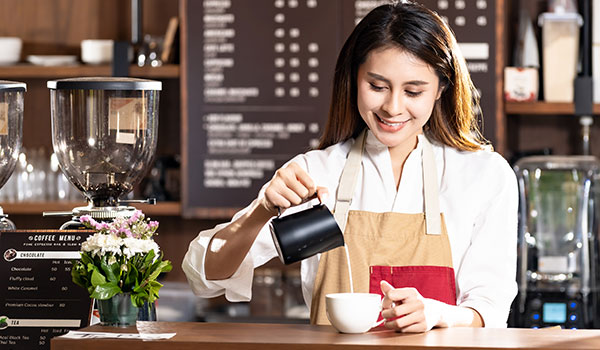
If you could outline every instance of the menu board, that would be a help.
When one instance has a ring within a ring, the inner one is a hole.
[[[328,114],[333,74],[338,53],[355,24],[374,7],[390,2],[386,0],[184,0],[183,5],[184,12],[183,31],[184,116],[182,125],[183,151],[183,215],[187,217],[228,217],[236,210],[249,204],[277,169],[296,155],[316,147]],[[494,6],[491,0],[465,1],[432,1],[421,1],[445,17],[456,31],[460,43],[463,37],[474,79],[483,96],[481,109],[493,119],[485,124],[485,135],[493,140],[495,104],[494,49]]]
[[[15,231],[0,231],[0,294],[0,349],[50,349],[51,338],[88,325],[88,321],[91,308],[91,300],[86,290],[74,284],[71,279],[72,260],[80,258],[79,252],[81,244],[86,239],[90,232],[83,230],[19,230]]]

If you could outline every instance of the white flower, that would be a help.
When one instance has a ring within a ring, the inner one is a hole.
[[[82,243],[81,248],[82,252],[89,252],[93,257],[94,255],[103,256],[109,253],[113,253],[113,255],[122,255],[121,248],[123,244],[122,239],[114,236],[100,233],[96,233],[93,235],[88,237],[86,241]]]
[[[153,249],[155,256],[158,256],[159,251],[159,247],[155,241],[149,239],[126,238],[122,239],[124,246],[123,250],[123,254],[128,258],[129,258],[139,253],[147,253]]]

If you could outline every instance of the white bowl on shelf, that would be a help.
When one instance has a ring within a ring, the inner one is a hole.
[[[8,65],[13,64],[19,62],[21,54],[22,46],[22,40],[17,37],[0,37],[0,65]]]
[[[108,63],[112,62],[113,56],[113,48],[114,42],[113,40],[93,39],[87,39],[81,41],[81,58],[82,62],[90,64],[99,64]]]
[[[73,55],[28,55],[26,58],[27,61],[35,65],[46,66],[57,66],[72,65],[77,63],[77,56]]]

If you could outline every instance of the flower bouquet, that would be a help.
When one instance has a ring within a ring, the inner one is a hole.
[[[98,222],[88,215],[80,217],[81,223],[86,227],[97,231],[81,244],[81,259],[74,262],[74,266],[71,273],[73,282],[89,291],[90,297],[98,300],[101,320],[103,324],[121,325],[135,322],[137,318],[137,312],[146,302],[149,307],[159,297],[158,292],[163,285],[156,280],[160,274],[172,270],[171,261],[163,260],[163,256],[153,238],[159,226],[158,222],[147,219],[141,211],[137,210],[130,218],[118,218],[110,222]],[[104,322],[103,317],[103,309],[119,313],[124,313],[122,303],[128,303],[130,310],[129,321],[122,322],[118,320]],[[112,305],[118,297],[119,305]],[[112,304],[103,303],[100,301],[111,301]]]

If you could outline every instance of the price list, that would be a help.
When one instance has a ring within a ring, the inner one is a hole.
[[[193,98],[203,100],[188,116],[189,130],[195,130],[188,138],[198,140],[190,151],[197,155],[188,164],[197,175],[188,185],[194,187],[189,192],[200,194],[189,198],[191,206],[240,207],[249,203],[274,171],[295,155],[317,146],[320,133],[327,116],[332,77],[342,28],[339,23],[340,2],[319,0],[257,0],[253,1],[205,0],[196,2],[188,2],[188,13],[202,13],[196,17],[198,21],[189,21],[189,30],[193,35],[196,59],[190,59],[190,69],[195,71],[188,81]]]
[[[0,282],[0,349],[50,349],[50,338],[88,325],[91,302],[86,290],[74,284],[71,280],[72,260],[80,258],[79,251],[81,244],[87,237],[87,231],[51,230],[20,231],[0,231]]]
[[[187,47],[185,81],[188,98],[184,120],[185,140],[184,182],[185,194],[183,200],[184,216],[203,216],[207,209],[235,209],[248,205],[256,196],[261,186],[269,180],[275,171],[294,156],[316,147],[329,111],[332,79],[339,50],[356,24],[374,7],[389,3],[389,0],[212,0],[193,1],[184,1],[187,18],[185,27]],[[483,96],[481,104],[485,115],[495,116],[494,41],[494,7],[491,1],[428,0],[420,2],[441,14],[456,32],[476,84]],[[487,137],[493,140],[494,126],[493,122],[485,124]]]

